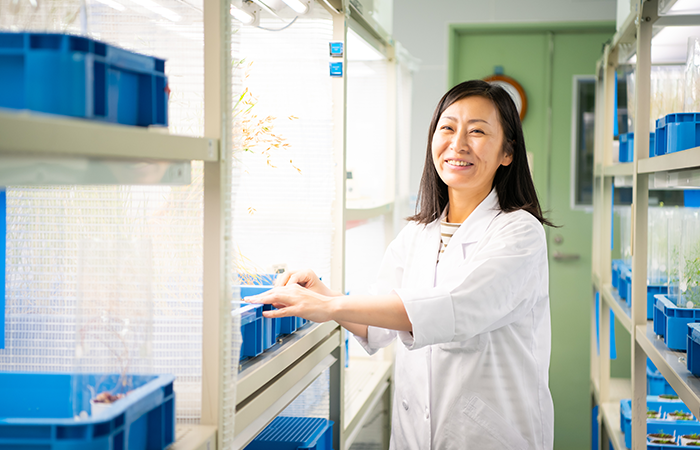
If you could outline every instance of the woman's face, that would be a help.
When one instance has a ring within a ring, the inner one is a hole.
[[[451,194],[464,192],[469,195],[486,195],[490,192],[496,171],[500,165],[508,166],[512,160],[512,155],[507,155],[502,151],[504,136],[498,112],[494,104],[488,99],[478,96],[470,96],[453,103],[440,116],[432,141],[432,153],[434,165],[440,177],[447,185]]]

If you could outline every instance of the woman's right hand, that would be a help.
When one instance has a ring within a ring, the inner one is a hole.
[[[326,296],[340,295],[334,293],[324,284],[320,280],[316,274],[310,268],[297,271],[289,271],[278,275],[275,280],[275,286],[285,286],[291,284],[296,284],[319,294]]]

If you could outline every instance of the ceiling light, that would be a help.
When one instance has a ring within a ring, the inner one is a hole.
[[[304,1],[296,0],[283,0],[286,5],[288,6],[298,14],[302,15],[306,13],[309,9],[308,2]]]

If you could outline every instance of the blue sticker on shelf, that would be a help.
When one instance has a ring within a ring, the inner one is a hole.
[[[5,349],[5,281],[6,277],[5,272],[6,248],[6,192],[4,187],[0,187],[0,349]]]
[[[331,62],[330,64],[329,62],[330,68],[330,76],[333,77],[342,77],[343,75],[343,63],[341,62]]]
[[[344,43],[342,42],[330,42],[329,45],[329,53],[331,57],[342,57],[344,52]]]

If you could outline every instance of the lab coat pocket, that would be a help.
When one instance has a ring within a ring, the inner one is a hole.
[[[458,411],[452,411],[456,413],[450,420],[446,428],[447,439],[458,446],[448,448],[464,448],[464,443],[470,443],[468,447],[481,450],[528,450],[529,444],[511,424],[479,398],[475,396],[463,397],[456,403]]]

